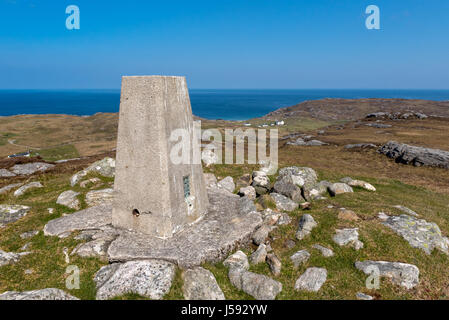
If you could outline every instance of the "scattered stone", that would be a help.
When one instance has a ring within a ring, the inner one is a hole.
[[[10,170],[4,169],[0,169],[0,178],[4,178],[16,176],[16,174],[9,171]]]
[[[259,160],[260,170],[268,175],[273,175],[276,173],[277,169],[277,163],[274,162],[269,160]]]
[[[358,228],[347,228],[345,229],[338,229],[337,228],[336,233],[333,237],[334,242],[338,244],[340,246],[344,246],[349,245],[353,247],[356,250],[363,248],[363,243],[357,238],[359,237]]]
[[[81,188],[85,188],[89,185],[94,185],[101,182],[102,181],[98,178],[90,178],[92,179],[85,180],[80,182],[80,186]]]
[[[245,253],[239,250],[233,254],[228,257],[223,263],[224,266],[233,269],[233,268],[249,270],[249,264],[248,259]]]
[[[392,126],[392,125],[380,123],[367,123],[369,124],[364,124],[367,126],[377,128],[382,128],[380,129],[387,128],[391,128]]]
[[[343,183],[345,183],[352,187],[359,187],[369,191],[376,191],[376,188],[372,185],[364,181],[360,180],[353,180],[353,179],[349,177],[346,177],[339,180]]]
[[[239,189],[239,193],[237,193],[241,196],[245,196],[249,199],[251,200],[255,200],[256,198],[256,193],[255,188],[251,186],[246,186],[248,187],[243,187]]]
[[[287,249],[291,249],[295,247],[296,246],[296,242],[295,241],[291,239],[287,239],[284,244],[284,245]]]
[[[277,193],[271,193],[270,195],[273,199],[276,205],[277,209],[286,211],[290,212],[296,210],[298,207],[298,203],[295,202],[291,200],[285,196]]]
[[[79,172],[72,176],[70,180],[71,186],[75,185],[82,180],[82,178],[86,176],[87,174],[91,172],[95,172],[103,176],[108,177],[114,177],[115,175],[115,159],[107,157],[103,159],[96,162],[95,162],[87,168]]]
[[[0,204],[0,227],[2,227],[8,224],[16,221],[23,217],[28,213],[31,208],[27,206],[19,205],[14,205]]]
[[[24,271],[24,275],[25,274],[29,275],[34,273],[34,270],[32,269],[27,269]]]
[[[14,196],[17,197],[21,196],[27,191],[30,189],[37,188],[41,188],[44,186],[39,182],[31,182],[19,188],[14,192]]]
[[[72,190],[68,190],[63,192],[58,196],[56,203],[62,205],[66,206],[73,209],[79,209],[81,205],[79,200],[77,197],[80,193]]]
[[[295,284],[295,290],[299,291],[318,292],[327,279],[327,270],[324,268],[319,268],[313,267],[307,269],[297,280]]]
[[[253,242],[257,245],[259,245],[265,242],[265,241],[272,229],[272,227],[266,225],[262,225],[261,227],[257,229],[252,238]]]
[[[146,260],[144,261],[131,261],[124,263],[116,263],[102,267],[97,273],[94,278],[97,288],[96,300],[103,300],[126,294],[138,294],[142,296],[157,300],[162,299],[164,295],[168,293],[175,275],[175,265],[169,262],[160,260]]]
[[[183,286],[183,292],[185,300],[226,300],[223,292],[219,286],[214,276],[210,271],[205,269],[201,267],[197,267],[193,269],[189,269],[183,272],[182,276],[184,281]]]
[[[253,186],[257,194],[260,195],[266,194],[270,189],[270,181],[266,173],[262,171],[254,171],[252,174],[252,182],[251,186]]]
[[[257,250],[252,253],[249,259],[250,263],[256,265],[254,264],[258,264],[262,262],[265,262],[267,255],[266,245],[264,244],[260,244]]]
[[[294,141],[287,142],[287,145],[300,146],[316,146],[329,145],[319,140],[312,140],[306,141],[302,138],[299,138]]]
[[[0,189],[0,194],[4,194],[15,188],[24,185],[21,183],[13,183],[15,184],[10,184],[5,186],[1,188]]]
[[[285,175],[287,176],[278,176],[273,188],[275,192],[275,193],[283,195],[291,199],[295,202],[302,202],[305,200],[302,196],[302,192],[300,187],[294,183],[292,178],[293,177]],[[301,182],[303,185],[303,179]]]
[[[278,257],[274,254],[271,253],[266,255],[266,261],[271,271],[274,276],[279,276],[281,272],[281,268],[282,266],[281,262]]]
[[[379,149],[378,152],[387,156],[387,157],[395,159],[396,162],[406,164],[410,164],[416,166],[424,166],[439,167],[449,169],[449,152],[441,150],[414,146],[399,143],[394,141],[390,141]]]
[[[31,231],[25,232],[21,234],[20,233],[20,238],[23,239],[27,239],[31,238],[35,236],[40,232],[36,230],[35,231]]]
[[[368,114],[365,118],[368,119],[385,119],[394,120],[405,119],[403,120],[410,119],[424,119],[428,118],[428,116],[422,113],[414,111],[407,111],[403,112],[397,112],[393,113],[383,112],[376,112]]]
[[[31,242],[30,242],[26,243],[26,244],[22,246],[20,250],[23,251],[27,251],[31,246]]]
[[[12,264],[18,262],[22,256],[29,254],[29,252],[13,253],[15,252],[6,252],[2,250],[0,250],[0,267],[6,265]]]
[[[291,223],[292,219],[287,213],[283,212],[284,213],[280,213],[280,216],[277,222],[277,225],[287,225]]]
[[[383,212],[379,212],[378,214],[378,218],[382,221],[384,221],[388,220],[389,216],[390,215],[388,215]]]
[[[328,189],[332,184],[330,182],[323,180],[316,184],[312,187],[309,189],[305,189],[304,192],[305,198],[309,200],[317,200],[321,199],[323,195],[327,193]]]
[[[411,289],[419,284],[419,269],[414,265],[403,263],[397,262],[375,261],[371,261],[367,260],[362,262],[356,262],[355,267],[359,270],[363,271],[365,274],[369,275],[373,274],[373,272],[378,270],[381,277],[385,277],[390,279],[394,283],[403,287],[407,289]]]
[[[219,162],[218,155],[210,149],[208,148],[206,148],[206,149],[202,151],[201,156],[203,162],[205,166],[205,167],[209,167],[213,164],[215,164]]]
[[[79,299],[69,294],[62,290],[54,288],[48,288],[44,289],[21,292],[13,291],[8,291],[0,295],[0,300],[79,300]]]
[[[262,212],[262,217],[265,225],[271,226],[276,225],[281,217],[281,213],[277,212],[274,211],[268,208]]]
[[[407,214],[412,216],[417,217],[419,216],[416,212],[404,206],[400,205],[397,205],[393,206],[393,207],[398,209]]]
[[[86,195],[85,199],[86,203],[90,208],[92,206],[112,204],[114,197],[114,191],[111,187],[106,189],[89,191]]]
[[[312,247],[320,251],[323,256],[326,257],[330,257],[334,256],[334,254],[333,250],[325,247],[318,244],[313,244]]]
[[[446,254],[449,254],[449,239],[443,236],[441,231],[437,224],[428,222],[425,220],[416,218],[408,215],[403,214],[399,216],[389,216],[383,223],[405,239],[412,247],[422,249],[425,253],[430,254],[435,248]]]
[[[283,168],[279,170],[279,176],[290,176],[294,184],[300,187],[304,187],[311,188],[317,183],[317,176],[316,172],[312,168],[306,167],[296,167],[292,166],[294,167],[289,167]]]
[[[290,258],[295,268],[297,268],[302,264],[306,262],[310,257],[310,253],[306,250],[300,250],[291,256]]]
[[[229,278],[231,283],[238,289],[243,291],[258,300],[274,300],[278,294],[282,291],[282,284],[264,275],[254,273],[247,271],[243,269],[238,269],[234,268],[229,270]]]
[[[37,172],[43,172],[48,170],[54,167],[56,165],[40,162],[32,162],[34,163],[18,164],[14,165],[11,169],[12,172],[17,175],[30,175]]]
[[[53,214],[55,209],[53,208],[48,208],[47,210],[49,214]]]
[[[356,213],[354,211],[343,208],[342,207],[339,211],[338,216],[339,219],[349,221],[360,221],[360,219]]]
[[[361,143],[357,144],[351,144],[345,145],[344,149],[376,149],[379,147],[374,144],[370,143]]]
[[[228,176],[229,177],[226,177],[217,183],[218,187],[226,190],[232,193],[233,191],[234,193],[235,185],[232,177]]]
[[[317,225],[316,221],[314,220],[312,216],[308,214],[305,214],[300,218],[298,230],[296,234],[296,238],[299,240],[303,240],[302,239],[310,234],[313,228],[315,228]]]
[[[353,191],[352,187],[345,183],[332,183],[328,188],[329,194],[332,196],[334,196],[345,193],[352,193]]]
[[[357,299],[360,300],[373,300],[373,297],[369,295],[363,294],[365,293],[358,292],[356,295]]]

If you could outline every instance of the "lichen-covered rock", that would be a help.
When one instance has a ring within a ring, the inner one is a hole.
[[[290,259],[292,262],[295,268],[297,268],[302,264],[306,262],[310,257],[310,253],[306,250],[302,250],[298,251],[290,257]]]
[[[96,162],[95,162],[87,168],[79,172],[72,176],[70,180],[71,186],[73,186],[80,182],[83,178],[91,172],[95,172],[103,176],[108,177],[114,177],[115,175],[115,159],[107,157],[103,159]]]
[[[332,196],[334,196],[345,193],[352,193],[353,191],[352,187],[345,183],[332,183],[328,188],[329,194]]]
[[[266,261],[270,269],[270,270],[274,276],[279,276],[281,272],[281,270],[282,264],[280,260],[275,254],[271,253],[269,254],[267,254]]]
[[[160,260],[147,260],[143,261],[131,261],[124,263],[118,263],[105,266],[98,271],[94,278],[97,288],[96,300],[103,300],[126,294],[136,294],[153,299],[162,299],[164,295],[168,293],[175,275],[175,265],[169,262]]]
[[[6,252],[2,250],[0,250],[0,267],[6,265],[12,264],[18,262],[22,256],[29,254],[29,252],[13,253],[15,252]]]
[[[183,279],[183,292],[185,300],[225,300],[225,297],[214,276],[210,271],[200,267],[195,268],[184,271],[182,275]]]
[[[229,270],[229,279],[232,285],[250,295],[258,300],[274,300],[278,294],[282,291],[282,284],[264,275],[258,274],[241,269],[234,268]]]
[[[205,166],[208,167],[219,162],[219,159],[217,154],[211,150],[209,149],[204,149],[201,154],[201,158]]]
[[[77,197],[80,193],[72,190],[68,190],[63,192],[58,196],[56,203],[74,209],[79,209],[81,205],[79,200]]]
[[[363,248],[363,243],[357,238],[359,237],[358,228],[346,228],[344,229],[338,229],[337,228],[336,233],[333,237],[334,242],[338,244],[340,246],[344,246],[349,245],[355,249],[356,250]]]
[[[94,206],[108,204],[112,204],[114,197],[114,191],[111,187],[106,189],[89,191],[86,195],[85,199],[86,203],[89,207]]]
[[[334,253],[332,249],[328,248],[325,247],[318,244],[313,244],[312,247],[320,251],[323,256],[326,257],[330,257],[334,256]]]
[[[392,206],[397,209],[398,209],[403,212],[404,212],[409,215],[416,217],[420,216],[416,212],[412,210],[407,207],[400,205],[394,205],[396,206]]]
[[[13,205],[1,204],[0,207],[0,227],[4,226],[8,224],[16,221],[23,217],[28,213],[31,208],[29,206],[17,205]]]
[[[318,292],[327,279],[327,270],[324,268],[319,268],[313,267],[307,269],[297,280],[295,284],[295,290],[299,291]]]
[[[297,203],[283,195],[276,193],[271,193],[270,195],[274,201],[277,209],[286,211],[290,212],[296,210],[298,207],[298,203]]]
[[[218,187],[228,191],[232,193],[233,192],[235,188],[235,184],[232,177],[228,176],[218,182],[217,185]]]
[[[43,188],[43,185],[39,182],[31,182],[19,188],[14,192],[14,196],[17,197],[22,196],[26,192],[31,189],[38,188]]]
[[[253,212],[257,212],[257,209],[253,201],[248,198],[249,197],[244,196],[239,199],[239,213],[243,215]]]
[[[47,163],[39,162],[34,162],[30,163],[22,164],[17,164],[15,165],[11,168],[10,169],[14,174],[19,175],[30,175],[37,172],[43,172],[48,170],[54,167],[55,165]]]
[[[345,183],[352,187],[359,187],[369,191],[376,191],[376,188],[372,185],[371,184],[361,180],[353,180],[353,179],[349,177],[346,177],[339,180],[343,183]]]
[[[252,182],[251,186],[253,186],[254,187],[257,194],[260,195],[266,194],[270,189],[270,181],[266,173],[262,171],[254,171],[252,174]]]
[[[273,228],[267,225],[262,225],[261,227],[257,229],[252,238],[253,242],[257,245],[259,245],[265,242],[268,236],[272,229]]]
[[[446,254],[449,254],[449,239],[443,236],[441,231],[437,224],[428,222],[425,220],[417,218],[404,214],[399,216],[387,216],[383,223],[405,239],[412,247],[422,249],[425,253],[430,254],[435,248]]]
[[[262,243],[262,244],[259,245],[258,249],[251,254],[249,259],[250,263],[255,265],[260,263],[265,262],[267,255],[266,245]]]
[[[37,235],[40,232],[37,230],[33,230],[31,231],[25,232],[21,234],[20,233],[20,238],[23,239],[28,239],[33,237]]]
[[[293,183],[300,187],[312,188],[317,182],[317,175],[314,169],[307,167],[297,167],[294,166],[290,167],[283,168],[279,170],[279,176],[287,176],[291,177]]]
[[[311,200],[316,200],[320,198],[325,194],[327,193],[328,189],[328,188],[331,184],[330,182],[323,180],[316,184],[312,187],[306,190],[304,190],[304,193],[306,200],[310,201]]]
[[[251,200],[255,200],[256,198],[256,192],[254,188],[255,187],[249,186],[245,187],[243,187],[239,189],[239,195],[244,196]]]
[[[316,221],[314,220],[312,216],[308,214],[304,214],[300,219],[298,229],[296,233],[296,239],[301,240],[310,234],[313,228],[315,228],[317,225]]]
[[[368,261],[359,262],[359,261],[355,263],[355,267],[363,272],[368,275],[374,274],[378,273],[381,277],[385,277],[390,279],[394,283],[403,287],[407,289],[411,289],[419,284],[419,269],[414,265],[404,263],[396,262],[378,261],[374,261],[366,260]]]
[[[79,299],[71,295],[60,289],[52,288],[47,288],[45,289],[28,291],[22,292],[10,291],[0,294],[0,300],[79,300]]]
[[[230,269],[235,268],[248,270],[249,268],[249,264],[248,259],[245,253],[239,250],[233,254],[228,257],[223,263],[224,266],[230,268]]]

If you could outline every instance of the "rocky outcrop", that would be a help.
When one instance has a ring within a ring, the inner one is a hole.
[[[31,208],[27,206],[19,205],[13,205],[1,204],[0,207],[0,227],[16,221],[23,217],[28,213]]]
[[[63,192],[57,197],[56,203],[70,208],[73,209],[79,209],[81,205],[80,201],[77,197],[80,193],[72,190],[68,190]]]
[[[17,197],[22,196],[26,192],[31,189],[38,188],[43,188],[43,185],[39,182],[31,182],[19,188],[14,192],[14,196]]]
[[[353,191],[352,187],[351,187],[345,183],[332,183],[328,188],[329,194],[332,196],[334,196],[345,193],[352,193]]]
[[[43,172],[48,170],[54,167],[55,165],[47,163],[39,162],[33,162],[31,163],[21,164],[17,164],[15,165],[11,168],[10,169],[14,174],[19,175],[29,175],[33,174],[37,172]]]
[[[251,186],[246,186],[248,187],[241,187],[238,194],[241,196],[245,196],[249,199],[251,200],[255,200],[256,198],[256,193],[255,188]]]
[[[16,176],[16,174],[6,169],[0,169],[0,178],[6,178]]]
[[[395,159],[396,162],[406,164],[410,164],[416,166],[425,166],[438,167],[442,168],[449,169],[449,152],[443,150],[420,147],[403,144],[394,141],[390,141],[379,149],[379,153],[383,154],[390,158]]]
[[[357,262],[355,263],[355,267],[363,272],[368,275],[375,274],[379,274],[379,276],[389,278],[394,283],[403,287],[407,289],[411,289],[419,284],[419,269],[414,265],[403,263],[398,262],[376,261],[371,261],[367,260],[369,261]]]
[[[401,120],[414,119],[426,119],[429,117],[428,116],[420,112],[412,111],[404,111],[402,112],[396,112],[392,113],[388,112],[376,112],[368,114],[364,117],[367,119],[375,119],[394,120]]]
[[[183,283],[183,287],[182,289],[185,300],[226,300],[223,292],[219,286],[214,276],[210,271],[200,267],[195,268],[186,270],[182,273]]]
[[[10,291],[0,294],[0,300],[80,300],[73,296],[68,294],[64,291],[60,289],[52,288],[47,288],[45,289],[28,291],[22,292]]]
[[[112,204],[114,197],[114,191],[111,187],[106,189],[89,191],[86,195],[85,199],[86,203],[89,207],[93,206],[104,205],[112,205]]]
[[[10,191],[15,188],[20,186],[24,184],[22,183],[13,183],[15,184],[10,184],[5,186],[1,188],[0,189],[0,195],[3,194],[4,194]]]
[[[218,187],[228,191],[232,193],[233,192],[235,188],[235,184],[232,177],[228,176],[218,182],[217,185]]]
[[[115,175],[115,159],[107,157],[103,159],[96,162],[95,162],[87,168],[79,172],[72,176],[70,180],[71,186],[73,186],[80,182],[85,176],[91,172],[94,172],[106,177],[114,177]]]

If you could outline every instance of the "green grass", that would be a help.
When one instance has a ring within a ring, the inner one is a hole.
[[[36,153],[40,155],[44,160],[49,161],[54,161],[66,159],[71,159],[79,157],[79,154],[77,150],[74,145],[69,144],[65,145],[51,148],[38,150]]]
[[[0,146],[3,146],[7,144],[8,143],[8,139],[12,138],[13,137],[17,135],[13,133],[0,133]]]

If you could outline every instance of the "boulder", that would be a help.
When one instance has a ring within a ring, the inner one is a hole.
[[[254,188],[255,187],[249,186],[245,187],[243,187],[239,189],[239,193],[237,193],[241,196],[245,196],[249,199],[251,200],[255,200],[256,198],[256,192]]]
[[[60,289],[52,288],[47,288],[45,289],[28,291],[22,292],[12,291],[8,291],[0,295],[0,300],[80,300],[73,296],[68,294],[64,291]]]
[[[327,193],[328,189],[332,184],[330,182],[323,180],[316,184],[312,187],[310,189],[304,190],[304,193],[305,197],[308,201],[312,200],[316,200],[320,198],[325,194]]]
[[[19,205],[14,205],[0,204],[0,227],[16,221],[23,217],[28,213],[31,208],[27,206]]]
[[[370,143],[361,143],[357,144],[349,144],[344,146],[344,148],[349,150],[356,149],[376,149],[379,147],[374,144]]]
[[[290,259],[292,262],[295,268],[297,268],[302,264],[306,262],[307,262],[310,257],[310,253],[306,250],[300,250],[298,251],[290,257]]]
[[[210,271],[200,267],[195,268],[186,270],[182,273],[183,283],[182,291],[186,300],[226,300],[223,292],[219,286],[214,276]]]
[[[218,182],[217,185],[218,187],[228,191],[232,193],[233,191],[234,193],[235,185],[235,184],[232,177],[228,176]]]
[[[169,262],[160,260],[146,260],[142,261],[131,261],[123,263],[117,263],[108,265],[101,268],[95,275],[94,280],[96,283],[97,291],[96,300],[104,300],[119,296],[126,294],[137,294],[151,299],[158,300],[163,298],[169,291],[175,275],[175,265]]]
[[[346,228],[344,229],[338,229],[337,228],[336,233],[333,237],[334,242],[338,244],[340,246],[344,246],[349,245],[355,249],[356,250],[363,248],[363,243],[358,239],[359,235],[358,232],[358,228]]]
[[[257,209],[253,201],[244,196],[239,199],[239,214],[244,215],[254,212],[257,213]]]
[[[85,199],[86,203],[89,207],[107,204],[112,204],[114,197],[114,191],[111,187],[106,189],[89,191],[86,195]]]
[[[47,163],[39,162],[33,162],[31,163],[21,164],[17,164],[15,165],[11,168],[10,169],[14,174],[19,175],[29,175],[33,174],[37,172],[43,172],[48,170],[54,167],[55,165]]]
[[[313,244],[312,247],[320,251],[323,256],[326,257],[330,257],[334,256],[334,254],[333,250],[325,247],[318,244]]]
[[[407,289],[411,289],[415,287],[419,284],[419,269],[414,265],[404,263],[396,262],[378,261],[374,261],[366,260],[368,261],[359,262],[359,261],[355,263],[355,267],[359,270],[363,271],[365,274],[369,275],[378,273],[381,277],[385,277],[390,279],[393,283],[401,286]]]
[[[312,229],[316,227],[317,225],[316,221],[314,220],[312,216],[308,214],[304,214],[300,219],[298,229],[296,233],[296,237],[299,241],[303,239],[311,233]]]
[[[72,176],[70,180],[71,186],[73,186],[80,182],[83,178],[91,172],[94,172],[106,177],[115,177],[115,159],[107,157],[96,162],[95,162],[87,168],[79,172]]]
[[[442,168],[449,169],[449,152],[443,150],[427,148],[398,143],[399,142],[391,141],[379,148],[378,152],[385,155],[390,158],[395,159],[396,162],[406,164],[410,164],[416,166],[425,166],[438,167]]]
[[[80,193],[72,190],[68,190],[63,192],[58,196],[56,203],[70,208],[73,209],[79,209],[81,205],[80,201],[77,197]]]
[[[266,261],[270,269],[270,270],[274,276],[279,276],[281,272],[281,269],[282,265],[280,260],[275,254],[271,253],[266,255]]]
[[[262,171],[254,171],[252,174],[252,180],[251,187],[252,185],[255,189],[255,190],[258,195],[262,195],[266,193],[270,190],[270,181],[266,173]]]
[[[300,187],[304,187],[311,188],[317,183],[317,176],[316,172],[312,168],[306,167],[298,167],[292,166],[294,167],[286,167],[279,170],[279,176],[287,176],[291,177],[292,183]]]
[[[22,196],[26,192],[31,189],[36,188],[43,188],[43,185],[39,182],[33,182],[26,184],[19,188],[14,192],[14,196],[17,197]]]
[[[294,183],[291,176],[278,176],[277,180],[274,185],[272,189],[276,192],[275,193],[283,195],[287,197],[296,202],[301,202],[305,201],[303,197],[302,196],[302,191],[300,187]]]
[[[295,284],[295,290],[299,291],[318,292],[327,279],[327,270],[324,268],[319,268],[313,267],[307,269],[297,280]]]
[[[223,263],[224,266],[233,269],[233,268],[249,270],[249,263],[246,254],[239,250],[233,254],[228,257]]]
[[[266,245],[262,243],[263,244],[260,244],[257,250],[252,253],[249,259],[250,263],[256,265],[254,264],[258,264],[262,262],[265,262],[267,255]]]
[[[332,196],[334,196],[345,193],[352,193],[353,191],[352,187],[345,183],[332,183],[328,188],[329,194]]]
[[[274,201],[277,209],[286,211],[290,212],[296,210],[298,207],[298,203],[297,203],[283,195],[276,193],[271,193],[270,195]]]
[[[243,269],[238,269],[234,268],[229,270],[229,279],[232,285],[234,285],[237,289],[241,290],[255,298],[257,300],[274,300],[278,294],[282,291],[282,284],[264,275],[254,273]]]

